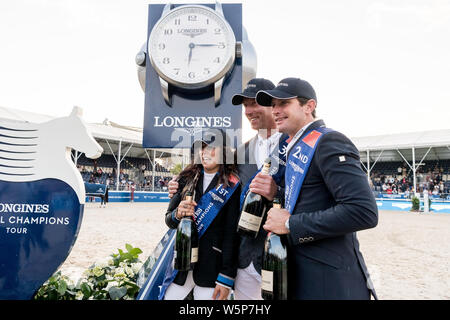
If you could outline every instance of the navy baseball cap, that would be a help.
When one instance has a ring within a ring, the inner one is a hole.
[[[256,97],[256,101],[259,105],[264,106],[272,106],[272,98],[283,99],[301,98],[312,99],[317,100],[315,91],[309,82],[306,81],[299,78],[285,78],[279,82],[275,88],[270,90],[261,90],[257,93]]]
[[[232,104],[235,105],[241,105],[244,99],[245,98],[249,98],[253,99],[256,98],[256,95],[258,91],[263,90],[270,90],[275,88],[275,85],[269,80],[262,78],[254,78],[248,82],[246,87],[241,94],[235,94],[232,98]]]
[[[224,130],[216,128],[203,128],[201,137],[195,140],[192,145],[193,149],[196,144],[201,143],[206,145],[210,145],[215,147],[218,146],[222,146],[226,145],[227,141],[227,136]]]

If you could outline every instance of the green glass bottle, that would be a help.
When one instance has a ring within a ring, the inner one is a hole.
[[[264,300],[286,300],[287,298],[288,287],[287,270],[287,249],[285,236],[281,236],[269,231],[265,242],[262,266],[262,280],[261,293]],[[281,201],[276,197],[273,201],[273,208],[281,208]]]

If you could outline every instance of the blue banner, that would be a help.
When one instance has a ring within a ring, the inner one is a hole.
[[[85,189],[86,195],[105,195],[106,191],[106,185],[104,184],[99,184],[89,183],[85,182],[84,185],[85,185]]]
[[[412,207],[412,203],[411,200],[405,200],[397,199],[399,200],[391,199],[387,199],[377,198],[376,201],[379,210],[383,210],[406,211],[411,211]],[[430,213],[450,213],[450,201],[436,201],[432,200],[430,207]],[[421,199],[420,206],[423,211],[423,199]]]
[[[304,138],[299,139],[292,148],[287,160],[285,175],[285,208],[292,214],[296,204],[304,180],[312,160],[319,141],[323,136],[325,134],[332,131],[332,129],[320,127],[305,134]]]

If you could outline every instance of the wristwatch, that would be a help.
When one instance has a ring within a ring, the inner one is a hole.
[[[241,58],[241,42],[237,42],[233,30],[225,18],[220,3],[216,2],[215,10],[203,5],[184,5],[173,8],[169,3],[165,6],[161,17],[154,26],[149,37],[147,50],[151,64],[159,77],[163,96],[166,103],[171,106],[171,93],[173,89],[184,91],[194,94],[208,90],[214,90],[214,98],[216,107],[220,102],[221,90],[225,79],[233,69],[236,57]],[[142,62],[143,57],[139,56],[138,62]]]

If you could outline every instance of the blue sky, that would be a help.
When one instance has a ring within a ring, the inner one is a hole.
[[[315,88],[318,96],[317,114],[331,127],[353,137],[391,133],[450,128],[450,61],[450,2],[441,0],[430,1],[404,0],[369,1],[345,0],[300,1],[288,0],[267,1],[243,0],[243,23],[256,50],[258,59],[257,76],[271,79],[275,83],[285,77],[294,76],[308,80]],[[57,116],[68,115],[75,104],[84,108],[84,118],[89,122],[100,122],[107,118],[114,122],[143,127],[144,95],[138,83],[134,61],[135,54],[146,40],[147,5],[156,1],[94,0],[2,0],[0,4],[0,106],[14,108]],[[244,119],[246,138],[253,135]],[[179,3],[209,3],[213,1],[180,1]]]

